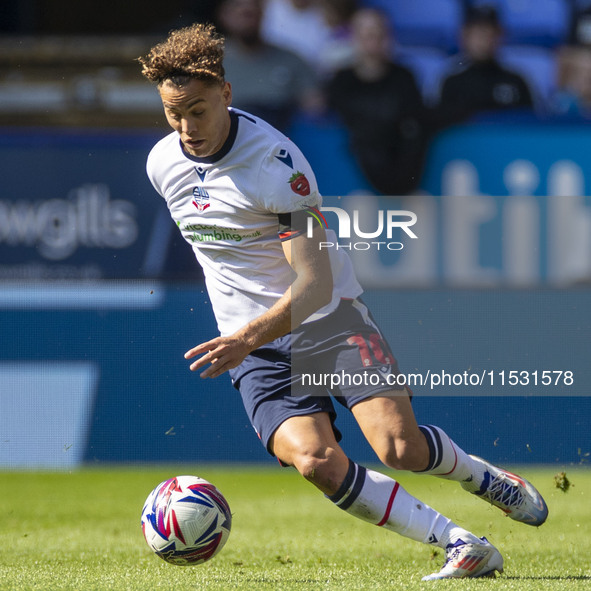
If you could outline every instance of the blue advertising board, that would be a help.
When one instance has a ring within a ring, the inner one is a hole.
[[[5,291],[0,303],[0,360],[0,466],[7,468],[68,468],[83,462],[272,462],[256,436],[227,375],[205,381],[189,370],[183,352],[217,334],[208,298],[200,284],[167,284],[147,282],[20,286]],[[585,288],[577,291],[545,290],[541,291],[437,290],[369,291],[364,297],[389,340],[403,374],[412,380],[413,404],[420,423],[441,425],[464,448],[503,464],[540,463],[575,464],[588,461],[591,450],[591,367],[588,362],[591,325],[591,292]],[[348,412],[341,408],[337,424],[345,432],[344,448],[355,460],[367,462],[377,461]]]
[[[449,211],[443,211],[443,232],[447,231],[445,219],[451,224],[444,242],[451,245],[450,238],[462,225],[464,246],[457,242],[451,247],[450,258],[460,258],[467,249],[478,252],[479,260],[476,275],[497,285],[522,286],[548,285],[563,286],[590,282],[591,276],[591,126],[584,121],[568,122],[506,122],[498,121],[457,127],[440,134],[432,145],[423,180],[423,187],[428,194],[448,196]],[[474,233],[471,242],[466,235],[470,232]],[[443,272],[452,280],[454,273]]]
[[[455,127],[439,134],[431,145],[423,179],[422,187],[432,195],[505,195],[572,196],[587,195],[591,193],[591,126],[584,121],[559,123],[555,122],[524,122],[499,119]]]
[[[350,235],[339,240],[341,249],[347,250],[354,262],[358,276],[365,286],[382,288],[447,286],[452,287],[508,288],[563,287],[575,286],[591,281],[591,197],[575,196],[493,196],[474,194],[441,196],[421,195],[403,198],[366,195],[325,199],[323,211],[328,225],[341,234],[343,226],[332,208],[346,213],[352,227]],[[412,235],[398,227],[389,228],[389,224],[402,223],[404,216],[413,218]]]
[[[367,292],[365,297],[386,333],[405,375],[423,375],[424,383],[413,385],[415,410],[421,422],[441,424],[465,448],[501,463],[582,463],[591,452],[591,377],[590,352],[591,198],[584,196],[591,182],[588,127],[472,126],[450,130],[436,139],[427,163],[423,194],[400,198],[372,196],[346,149],[346,138],[341,129],[321,126],[295,139],[313,163],[325,201],[325,220],[339,235],[338,247],[348,250]],[[42,132],[30,136],[7,131],[0,138],[0,171],[5,182],[0,190],[0,372],[0,465],[7,468],[70,467],[83,462],[164,462],[271,461],[254,434],[229,379],[202,380],[188,371],[183,352],[216,334],[210,303],[188,245],[173,246],[178,236],[163,203],[145,177],[145,157],[157,137],[153,132],[116,134]],[[351,418],[341,411],[339,423],[347,434],[344,447],[358,461],[376,460]],[[181,284],[170,281],[175,268],[181,278],[198,280]],[[340,222],[349,219],[348,237]]]
[[[388,211],[411,211],[417,219],[414,229],[417,239],[404,239],[400,251],[373,246],[359,256],[364,240],[350,249],[363,282],[370,287],[504,287],[569,286],[587,282],[591,276],[591,197],[584,196],[591,183],[591,126],[517,124],[475,125],[448,130],[435,139],[427,162],[421,194],[400,198],[373,196],[347,149],[346,135],[340,127],[327,123],[297,127],[292,134],[312,163],[327,206],[338,206],[352,216],[357,209],[366,235]],[[191,251],[171,222],[163,200],[156,193],[145,175],[145,159],[158,134],[151,132],[102,133],[92,132],[39,132],[33,135],[5,131],[0,137],[0,173],[4,181],[0,190],[0,279],[106,279],[125,278],[200,279]],[[337,218],[327,213],[327,222],[334,227]],[[375,241],[388,239],[380,234]]]
[[[376,229],[379,217],[389,210],[413,211],[418,218],[414,229],[418,240],[403,239],[404,248],[395,252],[373,246],[358,256],[353,246],[350,251],[358,261],[356,268],[366,285],[374,287],[429,286],[516,288],[543,286],[565,287],[588,282],[591,278],[591,182],[591,125],[566,123],[532,122],[496,120],[452,128],[436,136],[429,150],[420,193],[403,198],[376,197],[360,175],[348,150],[346,134],[337,127],[301,126],[294,135],[315,169],[321,192],[339,197],[326,199],[326,205],[341,207],[351,214],[357,209],[363,217],[365,230]],[[329,225],[336,223],[336,217],[326,215]]]
[[[170,249],[176,247],[176,236],[164,203],[151,186],[145,172],[145,163],[150,148],[162,134],[155,132],[112,132],[51,130],[31,132],[27,130],[4,130],[0,137],[0,279],[104,279],[163,276],[175,270],[167,268],[166,261],[172,259]],[[185,260],[190,249],[186,246],[180,256]],[[197,276],[189,270],[185,272],[189,278]]]

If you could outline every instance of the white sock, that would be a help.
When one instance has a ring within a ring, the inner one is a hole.
[[[425,437],[429,447],[430,456],[429,463],[426,469],[417,473],[428,474],[456,481],[467,481],[474,477],[477,466],[470,456],[463,451],[443,430],[436,426],[430,425],[421,425],[419,428]]]
[[[354,516],[417,541],[434,545],[444,548],[461,537],[465,541],[473,541],[475,537],[466,530],[458,526],[441,514],[412,496],[396,481],[385,475],[365,468],[350,461],[349,471],[338,492],[328,498],[339,507]]]

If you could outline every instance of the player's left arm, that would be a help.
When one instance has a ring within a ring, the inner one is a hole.
[[[274,305],[262,315],[250,322],[234,334],[226,337],[218,337],[193,348],[184,355],[187,359],[202,355],[189,366],[192,371],[200,369],[209,363],[212,364],[199,375],[204,378],[209,377],[213,378],[239,365],[249,353],[262,345],[288,333],[299,325],[308,317],[331,301],[333,285],[332,274],[328,251],[320,248],[322,242],[326,240],[324,228],[316,223],[310,237],[301,230],[295,230],[290,237],[282,242],[284,254],[295,272],[296,277],[290,287]]]

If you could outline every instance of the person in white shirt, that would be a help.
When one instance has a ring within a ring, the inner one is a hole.
[[[322,9],[317,0],[266,0],[264,15],[262,23],[262,36],[267,42],[292,51],[299,55],[314,67],[320,58],[319,54],[330,37],[330,29],[324,18]]]
[[[396,360],[360,298],[361,290],[345,252],[334,250],[332,256],[318,244],[328,238],[318,210],[321,199],[313,172],[298,148],[286,137],[257,117],[231,108],[232,88],[223,73],[223,40],[211,25],[198,24],[171,33],[169,38],[140,59],[145,77],[156,83],[172,133],[156,144],[148,158],[147,172],[157,192],[166,200],[170,213],[202,265],[221,335],[191,348],[184,356],[193,360],[189,367],[205,378],[215,378],[228,371],[243,400],[247,412],[265,447],[285,465],[292,465],[335,504],[352,515],[415,540],[444,548],[448,558],[442,569],[424,579],[479,577],[502,571],[503,560],[498,550],[485,539],[475,536],[406,492],[396,480],[351,461],[340,447],[333,399],[350,410],[379,458],[390,468],[415,471],[458,481],[462,487],[499,507],[513,519],[536,526],[546,519],[547,508],[540,494],[526,481],[463,451],[437,426],[416,424],[408,389],[393,388],[387,378],[398,373]],[[303,369],[321,375],[378,376],[362,387],[345,380],[328,393],[326,384],[306,384],[302,378]]]
[[[299,116],[315,117],[325,110],[324,98],[315,69],[304,59],[289,49],[264,41],[261,36],[261,23],[263,16],[264,0],[220,0],[216,15],[216,19],[225,37],[224,67],[228,78],[232,80],[234,88],[233,105],[260,117],[285,133],[289,130],[293,120]]]

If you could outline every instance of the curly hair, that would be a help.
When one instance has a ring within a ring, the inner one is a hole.
[[[183,85],[188,79],[196,79],[214,82],[223,83],[225,74],[223,65],[224,49],[224,38],[218,34],[214,26],[197,23],[191,26],[176,30],[171,32],[167,40],[154,46],[146,56],[137,59],[143,66],[142,73],[147,79],[160,85],[165,81],[169,80],[178,85]]]

